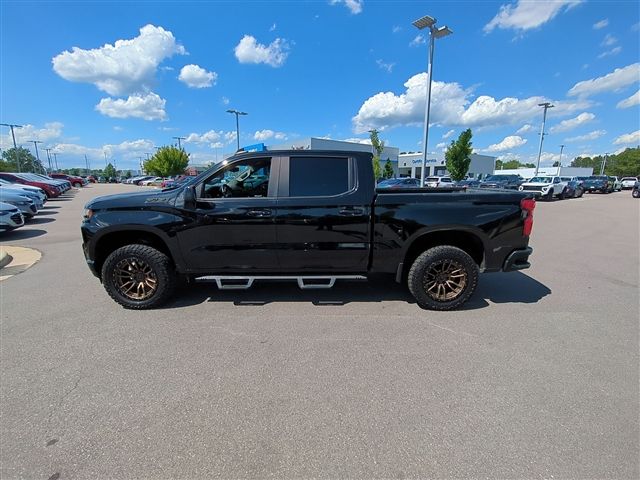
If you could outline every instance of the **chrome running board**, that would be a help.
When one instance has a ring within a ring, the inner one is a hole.
[[[332,288],[337,280],[366,280],[366,277],[362,275],[348,275],[326,276],[321,275],[315,276],[259,276],[228,276],[208,275],[194,278],[196,282],[215,282],[218,288],[222,290],[245,290],[250,288],[256,280],[295,280],[300,289],[328,289]]]

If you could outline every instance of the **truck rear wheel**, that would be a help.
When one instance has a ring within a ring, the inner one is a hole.
[[[172,294],[175,288],[176,276],[170,260],[165,254],[150,246],[139,244],[132,244],[117,249],[108,256],[102,267],[102,281],[107,292],[117,303],[128,309],[147,309],[157,307],[166,301]]]
[[[416,258],[408,274],[408,288],[420,307],[427,309],[443,311],[456,309],[461,306],[471,297],[477,285],[479,272],[477,264],[467,253],[457,247],[449,246],[436,246],[424,252]]]

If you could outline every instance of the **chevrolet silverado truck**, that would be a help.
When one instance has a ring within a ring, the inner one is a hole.
[[[178,283],[213,282],[221,289],[246,289],[259,280],[295,280],[300,288],[331,288],[337,280],[365,280],[373,274],[387,274],[391,281],[405,283],[421,308],[450,311],[464,304],[475,291],[480,272],[506,272],[528,268],[532,249],[528,246],[535,205],[534,195],[510,191],[488,191],[434,188],[376,189],[370,152],[293,150],[238,153],[182,185],[157,191],[132,192],[95,198],[87,203],[81,227],[84,254],[90,270],[100,279],[109,295],[123,307],[133,309],[154,308],[169,299]]]

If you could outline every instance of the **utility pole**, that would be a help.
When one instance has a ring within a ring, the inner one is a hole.
[[[49,168],[49,173],[51,173],[52,169],[51,155],[50,153],[52,149],[50,148],[49,148],[44,149],[46,150],[48,162]]]
[[[230,109],[226,111],[228,112],[227,113],[235,114],[236,122],[236,128],[237,146],[237,150],[240,150],[239,139],[239,117],[240,115],[244,116],[249,114],[248,113],[240,111],[234,109]]]
[[[39,157],[39,154],[37,144],[39,143],[43,143],[42,141],[32,140],[28,142],[32,142],[34,144],[36,153],[36,157],[39,165],[40,164],[41,165]],[[35,172],[35,165],[34,167],[34,174]]]
[[[187,137],[174,136],[173,139],[177,139],[178,147],[180,150],[181,148],[181,140],[185,140],[186,138]]]
[[[85,170],[87,177],[89,174],[89,162],[86,154],[84,155],[85,159]]]
[[[143,157],[140,156],[139,159],[140,168],[141,174],[144,174],[144,170]],[[147,157],[149,157],[149,154],[147,154]]]
[[[534,176],[537,176],[539,171],[543,142],[545,133],[544,132],[545,124],[546,120],[547,110],[555,106],[548,102],[545,102],[537,105],[543,107],[543,119],[541,127],[540,137],[539,150],[538,154],[536,167]]]
[[[601,168],[600,175],[604,175],[605,170],[608,157],[608,153],[605,153],[604,157],[603,162],[601,165]]]
[[[55,162],[55,168],[56,172],[59,172],[58,164],[57,159],[57,152],[53,152],[53,154]]]
[[[564,145],[560,145],[560,155],[558,169],[558,174],[559,176],[561,171],[562,165],[562,156],[565,145],[563,144]]]
[[[14,150],[16,154],[16,160],[18,171],[19,172],[21,172],[20,159],[19,151],[18,151],[15,138],[14,128],[22,128],[22,125],[0,123],[1,126],[6,126],[10,128],[12,136],[14,148]]]

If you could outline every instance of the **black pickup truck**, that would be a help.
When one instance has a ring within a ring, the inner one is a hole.
[[[294,150],[239,153],[179,187],[99,197],[87,203],[81,228],[85,258],[92,272],[101,280],[110,297],[126,308],[140,309],[156,307],[171,296],[178,281],[209,281],[224,289],[249,288],[255,280],[296,280],[300,288],[329,288],[338,280],[366,279],[370,274],[389,274],[390,279],[405,283],[421,308],[451,310],[465,303],[476,289],[479,273],[526,269],[532,249],[528,246],[535,204],[531,195],[507,190],[502,192],[443,188],[375,189],[370,153]]]

